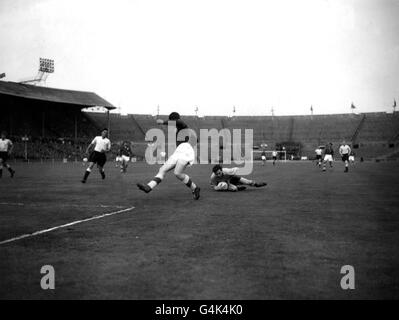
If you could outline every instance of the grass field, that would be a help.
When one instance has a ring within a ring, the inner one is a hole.
[[[145,182],[156,173],[157,167],[139,163],[130,165],[127,175],[122,175],[113,163],[106,163],[107,177],[103,182],[94,170],[86,185],[79,183],[84,171],[82,164],[16,164],[17,175],[12,180],[5,171],[0,182],[0,242],[22,235],[107,213],[111,213],[135,207],[130,210],[0,245],[0,298],[5,299],[258,299],[370,299],[399,298],[399,163],[360,163],[344,174],[342,163],[336,163],[334,168],[323,173],[313,163],[287,162],[275,166],[255,164],[253,177],[268,182],[267,188],[251,189],[237,193],[216,193],[209,188],[210,165],[197,165],[186,171],[202,188],[200,201],[194,201],[189,190],[170,174],[154,192],[145,195],[135,187],[136,182]],[[340,285],[342,265],[352,265],[355,269],[356,290],[342,290]],[[40,286],[42,265],[52,265],[55,270],[55,290],[42,290]]]

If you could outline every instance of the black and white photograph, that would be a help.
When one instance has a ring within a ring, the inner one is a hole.
[[[0,300],[106,300],[155,301],[148,309],[148,320],[216,316],[227,318],[248,314],[244,301],[299,300],[399,300],[399,84],[399,0],[0,0]]]

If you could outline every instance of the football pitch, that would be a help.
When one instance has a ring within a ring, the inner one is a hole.
[[[156,174],[158,167],[140,163],[130,164],[127,174],[121,174],[112,161],[105,165],[107,177],[103,182],[95,169],[85,185],[80,182],[85,169],[81,163],[29,164],[15,163],[16,175],[12,180],[5,169],[0,183],[0,299],[279,299],[399,299],[399,163],[358,163],[344,174],[342,162],[335,162],[334,168],[323,172],[311,162],[292,162],[262,165],[256,162],[251,178],[269,183],[265,188],[251,188],[238,193],[212,191],[208,183],[212,165],[196,165],[185,171],[201,188],[201,199],[193,200],[190,190],[175,178],[172,171],[153,193],[146,194],[137,189],[136,182],[146,182]],[[341,289],[341,266],[352,265],[355,271],[355,290]],[[51,265],[55,272],[55,290],[41,289],[41,267]]]

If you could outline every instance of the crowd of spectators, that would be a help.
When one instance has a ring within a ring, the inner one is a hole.
[[[90,141],[83,139],[76,140],[60,138],[34,138],[28,137],[28,141],[23,141],[23,137],[10,137],[14,145],[12,156],[16,159],[23,159],[27,158],[31,160],[67,159],[72,160],[84,157],[84,153]]]
[[[60,160],[67,159],[67,161],[73,161],[77,160],[79,161],[88,156],[85,152],[92,140],[93,139],[87,138],[70,139],[68,138],[37,138],[27,137],[28,141],[23,141],[23,137],[19,136],[9,137],[14,145],[12,154],[12,158],[19,160],[29,159],[30,160]],[[110,159],[116,159],[122,142],[112,142],[111,151],[106,155]]]

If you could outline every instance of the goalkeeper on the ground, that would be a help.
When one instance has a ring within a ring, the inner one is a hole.
[[[246,189],[246,186],[261,187],[268,185],[264,182],[257,182],[253,180],[249,180],[237,175],[239,168],[236,167],[232,168],[223,168],[220,164],[213,166],[211,178],[211,184],[212,188],[216,191],[241,191]]]

